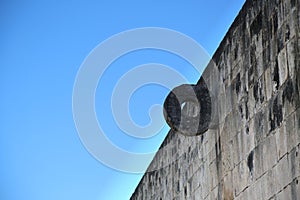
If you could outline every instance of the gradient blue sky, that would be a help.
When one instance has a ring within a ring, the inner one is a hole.
[[[176,1],[165,0],[129,1],[33,1],[1,0],[0,5],[0,147],[0,200],[83,200],[126,200],[130,197],[143,174],[132,174],[120,172],[109,168],[97,161],[86,151],[79,138],[73,121],[72,110],[72,95],[75,78],[81,64],[90,51],[101,42],[111,36],[125,30],[136,28],[153,26],[173,29],[181,32],[193,38],[206,49],[209,54],[213,54],[245,0],[216,0],[206,1],[202,0]],[[107,133],[115,133],[107,136],[119,146],[125,149],[138,152],[156,151],[167,132],[167,128],[155,138],[139,141],[125,138],[113,123],[105,103],[109,103],[109,95],[116,80],[135,65],[151,62],[163,63],[172,66],[191,78],[191,83],[199,77],[193,77],[192,73],[184,67],[189,65],[173,55],[164,52],[146,51],[136,52],[118,60],[106,73],[103,82],[107,87],[97,93],[96,98],[97,102],[103,102],[96,105],[99,119]],[[137,123],[143,125],[148,123],[147,110],[152,103],[162,103],[168,91],[160,87],[154,86],[150,89],[146,86],[134,94],[130,102],[130,109],[133,118]]]

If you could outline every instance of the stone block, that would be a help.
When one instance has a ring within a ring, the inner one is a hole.
[[[269,170],[277,163],[278,157],[276,152],[277,152],[276,142],[276,138],[274,135],[270,135],[269,137],[264,140],[263,145],[263,173]]]
[[[198,190],[197,188],[193,194],[193,200],[198,200],[203,199],[202,194],[201,196],[202,191],[201,193],[201,188],[198,188]]]
[[[210,180],[210,188],[209,186],[210,190],[211,190],[217,186],[219,178],[218,180],[218,170],[219,170],[221,169],[217,169],[217,163],[215,159],[209,166],[210,176],[211,174],[210,178],[211,182]]]
[[[276,139],[277,155],[279,160],[284,156],[286,155],[288,151],[287,150],[287,136],[285,131],[285,127],[283,126],[282,126],[277,129],[276,128],[276,133],[275,135]]]
[[[296,178],[295,178],[291,184],[290,186],[291,188],[291,196],[293,200],[295,199],[299,199],[300,197],[300,183],[299,181],[300,177]]]
[[[287,157],[289,169],[291,176],[290,180],[291,179],[294,179],[299,177],[300,175],[300,143],[299,145],[293,148],[289,153]]]
[[[263,169],[263,156],[264,158],[263,151],[263,146],[264,145],[260,144],[256,146],[253,152],[254,152],[253,159],[253,167],[252,172],[254,180],[258,179],[263,173],[264,172]]]
[[[255,78],[256,79],[258,79],[262,76],[264,72],[266,67],[264,66],[263,55],[262,50],[259,54],[259,56],[257,58],[257,62],[256,66],[257,68],[256,72],[257,70],[257,74]]]
[[[232,141],[233,141],[232,145],[233,157],[233,163],[234,165],[238,165],[243,158],[242,145],[240,133],[238,134],[234,137]]]
[[[247,134],[247,131],[241,133],[243,141],[244,141],[243,144],[243,159],[247,159],[246,158],[251,151],[255,148],[254,138],[254,134]]]
[[[299,96],[297,88],[295,86],[294,81],[293,81],[290,79],[289,78],[283,86],[282,91],[283,89],[282,96],[283,108],[283,112],[284,118],[287,118],[294,112],[299,101]]]
[[[235,196],[237,196],[249,185],[250,179],[250,175],[249,170],[247,164],[248,163],[244,160],[238,164],[233,170],[232,174],[233,178],[233,184],[234,192]]]
[[[289,152],[295,147],[299,144],[299,140],[298,139],[299,135],[297,134],[296,125],[296,120],[300,120],[296,118],[296,113],[293,113],[287,118],[284,124],[284,130],[286,134],[287,142],[287,151]]]
[[[230,171],[224,178],[222,182],[222,199],[226,200],[230,200],[234,199],[234,194],[233,181],[232,172]]]
[[[233,141],[231,140],[228,144],[223,146],[222,153],[222,171],[224,175],[225,175],[232,170],[234,166],[233,157],[234,152],[233,147]]]
[[[261,182],[259,178],[258,180],[249,187],[248,195],[248,199],[262,199],[262,193]]]
[[[256,101],[254,97],[253,87],[251,87],[250,89],[249,87],[247,102],[247,104],[249,115],[250,120],[255,115],[256,111],[255,105],[256,107]]]
[[[271,75],[271,69],[269,68],[267,68],[264,74],[265,82],[265,93],[266,101],[269,101],[271,99],[273,90],[273,83]]]
[[[294,80],[296,71],[296,59],[297,59],[295,55],[296,55],[296,50],[297,46],[296,45],[296,40],[297,42],[296,38],[294,38],[288,42],[287,47],[287,55],[288,67],[289,77],[293,80]]]
[[[272,196],[276,194],[275,174],[274,174],[273,170],[269,170],[268,172],[264,174],[261,178],[262,195],[262,199],[270,199]]]
[[[279,76],[279,80],[280,86],[287,80],[289,72],[288,73],[288,68],[287,57],[286,48],[284,48],[279,52],[278,57],[278,62]]]
[[[287,187],[283,189],[280,193],[276,195],[276,199],[281,200],[293,200],[292,197],[291,191],[291,187],[289,184]]]
[[[192,178],[192,190],[193,192],[197,189],[199,188],[201,181],[201,173],[199,169],[198,171],[196,171]]]
[[[207,163],[205,166],[204,164],[203,176],[202,176],[203,178],[201,183],[203,184],[201,184],[202,190],[202,195],[204,198],[209,195],[210,191],[211,180],[211,176],[208,165]]]
[[[287,157],[288,156],[286,156],[282,158],[275,167],[275,182],[278,186],[279,191],[281,190],[289,184],[292,180],[292,176],[291,172],[289,168],[289,163]]]

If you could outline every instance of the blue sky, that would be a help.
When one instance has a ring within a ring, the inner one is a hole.
[[[213,54],[245,0],[218,0],[160,1],[156,0],[140,1],[31,1],[4,0],[0,2],[0,103],[0,200],[7,200],[51,200],[85,199],[96,200],[115,200],[129,199],[143,174],[125,173],[109,168],[90,155],[81,142],[73,120],[72,107],[72,92],[77,73],[83,61],[98,44],[115,34],[134,28],[149,27],[160,27],[172,29],[188,35],[204,47],[211,56]],[[95,98],[97,117],[108,137],[118,146],[129,151],[142,152],[156,151],[168,131],[167,127],[154,138],[139,140],[124,135],[113,122],[109,107],[110,103],[109,97],[117,80],[127,71],[140,64],[154,62],[166,64],[173,67],[189,78],[190,82],[196,82],[198,77],[193,76],[193,71],[188,70],[189,64],[173,54],[155,50],[144,50],[126,55],[114,62],[105,73],[99,84]],[[129,109],[135,122],[141,125],[147,124],[149,120],[147,113],[150,106],[155,103],[162,104],[168,91],[164,88],[155,85],[143,87],[134,93],[130,100]]]

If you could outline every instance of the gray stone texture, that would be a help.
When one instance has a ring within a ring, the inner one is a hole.
[[[207,81],[208,86],[211,82],[218,83],[218,87],[224,87],[224,90],[214,91],[219,108],[218,113],[219,120],[215,127],[211,128],[202,135],[191,137],[185,136],[171,130],[156,155],[132,196],[131,200],[150,199],[164,200],[175,199],[189,199],[193,200],[208,199],[300,199],[300,100],[299,96],[300,82],[300,0],[247,0],[213,57],[219,72],[215,73],[209,64],[203,75]]]

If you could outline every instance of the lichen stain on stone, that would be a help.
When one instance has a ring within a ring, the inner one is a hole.
[[[273,76],[273,80],[276,84],[276,90],[278,90],[279,86],[279,82],[280,84],[279,79],[279,69],[277,60],[276,59],[274,70]]]
[[[245,109],[246,119],[248,120],[249,119],[249,115],[248,102],[248,98],[246,98],[245,101]]]
[[[283,113],[282,108],[283,106],[279,104],[278,99],[278,97],[276,97],[273,101],[272,105],[271,103],[270,106],[269,116],[270,124],[270,132],[274,130],[275,130],[276,127],[279,127],[283,120]]]
[[[254,162],[254,151],[251,151],[247,158],[247,165],[249,169],[250,174],[252,175],[253,174]]]
[[[260,80],[255,83],[257,84],[254,84],[253,91],[254,98],[256,102],[258,102],[263,103],[264,99],[262,84],[260,81]]]
[[[282,96],[283,104],[283,105],[285,104],[285,100],[288,100],[290,104],[291,102],[292,104],[294,94],[294,90],[293,83],[291,79],[288,79],[288,80],[285,85]]]
[[[286,25],[285,36],[285,42],[289,41],[290,39],[290,28],[288,24]]]
[[[237,74],[235,85],[236,83],[235,87],[236,85],[235,90],[236,88],[236,94],[239,94],[241,86],[241,84],[240,73]]]
[[[256,65],[256,61],[257,63],[256,58],[257,60],[256,55],[256,46],[254,45],[252,45],[250,51],[250,62],[251,66],[252,66]],[[252,76],[253,74],[253,70],[251,74]]]
[[[253,37],[253,36],[258,34],[262,28],[262,12],[260,12],[252,23],[250,27],[251,36]]]
[[[216,160],[216,171],[219,182],[218,185],[218,199],[221,199],[222,193],[221,181],[220,181],[222,177],[222,157],[221,144],[221,140],[220,136],[218,136],[217,141],[215,144]]]
[[[253,88],[253,92],[254,98],[256,101],[257,102],[259,97],[258,96],[258,86],[259,88],[258,83],[256,83]]]

